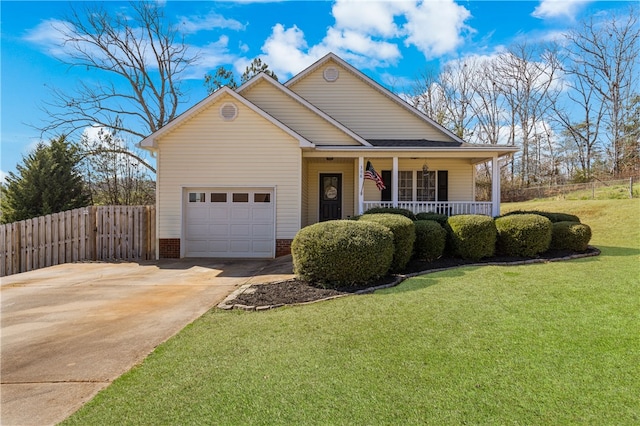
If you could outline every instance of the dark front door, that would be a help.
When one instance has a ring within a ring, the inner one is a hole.
[[[342,189],[342,174],[320,174],[320,179],[319,220],[322,221],[341,219],[342,215],[341,209],[342,203],[341,197]]]

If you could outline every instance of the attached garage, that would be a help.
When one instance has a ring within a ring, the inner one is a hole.
[[[184,257],[192,257],[272,258],[275,254],[275,188],[259,188],[189,188],[184,190]]]

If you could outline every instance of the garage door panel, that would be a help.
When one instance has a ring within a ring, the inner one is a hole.
[[[249,207],[240,207],[234,206],[233,209],[233,214],[231,220],[234,222],[241,222],[249,220],[251,217],[251,212]]]
[[[187,238],[197,240],[206,239],[209,233],[209,224],[205,223],[203,224],[193,224],[188,227],[187,232]]]
[[[251,225],[249,224],[232,224],[230,227],[230,237],[247,237],[251,236]]]
[[[256,208],[255,207],[252,211],[252,221],[271,222],[273,219],[273,209],[271,208],[264,208],[263,206]]]
[[[221,255],[229,251],[229,244],[228,240],[224,239],[226,240],[214,240],[210,241],[208,247],[208,251]]]
[[[213,221],[225,221],[229,219],[231,215],[230,214],[230,208],[226,206],[220,207],[222,206],[214,206],[209,209],[209,219]]]
[[[246,253],[251,252],[251,241],[249,240],[230,240],[229,248],[232,253]]]
[[[272,225],[262,224],[255,224],[257,225],[252,225],[252,232],[251,232],[255,239],[256,238],[268,238],[271,236],[272,232]]]
[[[189,257],[272,257],[275,253],[275,205],[273,191],[262,189],[242,189],[226,190],[218,188],[199,188],[187,192],[185,204],[185,255]],[[188,201],[195,198],[195,202]]]
[[[194,252],[207,252],[209,249],[209,241],[205,240],[191,240],[189,243],[189,248]]]
[[[209,236],[214,237],[228,237],[230,234],[230,229],[229,231],[230,226],[226,224],[211,224],[213,225],[209,225]]]
[[[209,213],[207,208],[203,206],[193,207],[187,209],[187,220],[191,223],[209,223]]]
[[[253,240],[252,243],[252,250],[253,252],[264,253],[270,253],[271,249],[271,244],[273,243],[269,240]]]

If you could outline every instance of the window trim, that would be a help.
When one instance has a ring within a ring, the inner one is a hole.
[[[442,170],[428,170],[428,173],[433,175],[430,188],[434,191],[433,199],[425,200],[418,200],[418,192],[419,188],[418,183],[418,179],[419,173],[423,171],[418,169],[414,169],[412,170],[398,170],[397,178],[398,180],[397,186],[398,194],[397,193],[398,202],[434,202],[438,200],[438,173]],[[408,189],[407,187],[402,187],[401,184],[403,181],[402,174],[411,173],[411,199],[403,199],[401,192]]]

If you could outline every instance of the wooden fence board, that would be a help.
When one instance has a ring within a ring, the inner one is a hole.
[[[6,240],[7,229],[4,227],[0,227],[0,276],[4,276],[7,275],[6,272],[7,247]]]
[[[0,276],[4,276],[63,263],[92,260],[146,260],[155,259],[156,247],[156,213],[155,206],[94,206],[62,212],[0,226]]]

